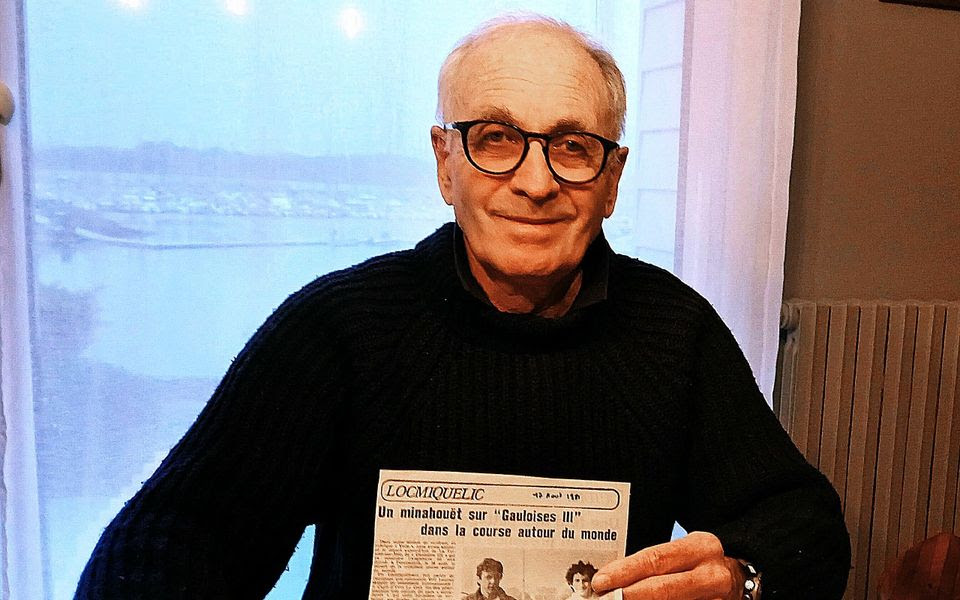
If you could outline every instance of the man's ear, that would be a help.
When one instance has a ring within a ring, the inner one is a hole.
[[[447,131],[436,125],[431,127],[431,141],[437,164],[437,176],[439,189],[444,200],[448,205],[452,205],[452,198],[450,194],[451,183],[447,167],[447,160],[449,157],[449,149],[447,145]]]
[[[609,172],[606,176],[610,178],[608,184],[610,187],[605,203],[604,210],[604,216],[608,218],[612,215],[617,198],[619,183],[629,151],[628,147],[621,147],[616,149],[608,159],[608,164],[606,168]]]

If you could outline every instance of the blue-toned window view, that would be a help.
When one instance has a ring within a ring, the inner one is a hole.
[[[614,249],[669,268],[673,266],[683,20],[683,1],[587,2],[582,0],[457,2],[370,0],[344,3],[318,0],[25,0],[30,128],[31,240],[35,337],[35,410],[46,596],[55,600],[71,598],[78,576],[103,528],[185,432],[247,338],[287,295],[317,276],[391,250],[409,247],[454,216],[438,193],[428,130],[435,121],[436,77],[441,62],[458,38],[487,18],[508,10],[531,10],[563,19],[597,37],[611,49],[628,79],[628,125],[623,144],[632,148],[615,215],[604,227]],[[309,569],[310,530],[271,598],[299,598]]]

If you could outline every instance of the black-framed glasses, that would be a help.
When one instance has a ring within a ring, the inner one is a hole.
[[[527,132],[509,123],[487,120],[471,120],[443,124],[445,129],[455,129],[460,132],[466,157],[473,166],[484,173],[499,175],[509,173],[518,168],[525,158],[530,148],[530,139],[542,139],[542,148],[548,168],[557,180],[568,183],[579,184],[589,183],[597,178],[603,170],[610,152],[619,147],[618,143],[589,132],[573,131],[546,134]]]

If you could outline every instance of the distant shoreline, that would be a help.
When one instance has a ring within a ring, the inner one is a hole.
[[[72,231],[76,236],[84,239],[112,245],[157,250],[180,249],[213,249],[236,248],[279,247],[332,246],[393,246],[406,240],[384,240],[326,241],[322,240],[300,241],[246,242],[157,242],[115,237],[102,234],[84,228],[78,227]]]

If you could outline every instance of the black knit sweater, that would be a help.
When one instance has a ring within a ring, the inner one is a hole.
[[[764,573],[764,598],[840,599],[849,567],[849,544],[837,496],[825,478],[803,460],[768,408],[733,337],[707,302],[669,273],[625,256],[610,254],[608,298],[557,320],[499,312],[464,291],[452,261],[453,229],[448,224],[410,250],[374,258],[358,266],[321,277],[288,299],[249,341],[190,430],[105,531],[81,578],[77,598],[262,598],[279,577],[306,524],[317,523],[314,562],[305,598],[365,598],[369,587],[377,478],[381,468],[503,473],[632,482],[627,552],[668,540],[675,519],[688,530],[714,531],[729,555],[752,560]]]

